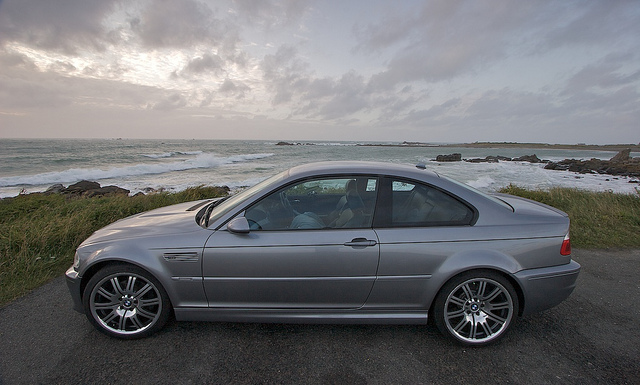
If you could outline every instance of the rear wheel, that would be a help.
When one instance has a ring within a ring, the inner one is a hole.
[[[504,336],[509,329],[518,311],[518,297],[511,283],[501,275],[492,271],[477,270],[465,273],[453,278],[442,289],[435,300],[433,313],[436,325],[442,333],[451,337],[463,344],[479,346],[489,344]]]
[[[86,316],[97,329],[110,336],[125,339],[131,339],[145,337],[161,329],[167,321],[171,312],[171,304],[165,291],[160,284],[151,274],[140,268],[129,265],[111,265],[101,270],[90,279],[84,291],[83,299]]]

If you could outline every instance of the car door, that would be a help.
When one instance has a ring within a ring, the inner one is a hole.
[[[381,254],[377,280],[374,289],[367,302],[367,308],[385,308],[420,309],[428,302],[427,297],[432,298],[439,285],[432,286],[432,277],[449,256],[474,246],[472,242],[465,242],[474,238],[472,223],[474,212],[470,206],[453,196],[432,186],[414,181],[389,177],[381,181],[381,192],[374,225],[379,241]]]
[[[319,309],[342,308],[359,308],[365,303],[375,280],[378,266],[379,250],[377,237],[371,226],[377,183],[376,178],[365,178],[361,184],[364,188],[361,193],[347,190],[349,181],[357,178],[333,177],[309,181],[303,181],[274,192],[237,215],[236,218],[243,218],[253,228],[247,233],[237,233],[225,228],[217,231],[209,238],[204,249],[203,270],[205,291],[211,307],[252,308],[315,308]],[[341,206],[341,200],[349,203]]]

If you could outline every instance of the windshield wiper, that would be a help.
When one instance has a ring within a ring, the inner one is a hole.
[[[226,197],[220,198],[212,202],[201,211],[202,215],[199,220],[199,224],[206,229],[209,225],[209,220],[211,213],[213,210],[215,208],[227,199],[230,197],[228,196]]]

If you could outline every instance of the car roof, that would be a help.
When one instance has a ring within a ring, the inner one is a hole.
[[[413,166],[405,164],[398,164],[368,161],[326,161],[324,162],[316,162],[293,167],[289,171],[289,177],[294,178],[325,174],[345,174],[349,173],[364,174],[395,175],[409,177],[424,178],[426,177],[439,178],[438,174],[430,170],[427,170],[420,166]]]

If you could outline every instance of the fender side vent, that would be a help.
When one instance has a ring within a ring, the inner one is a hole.
[[[169,262],[197,262],[199,261],[199,257],[197,252],[186,252],[184,253],[167,253],[163,254],[164,261],[165,260]]]

